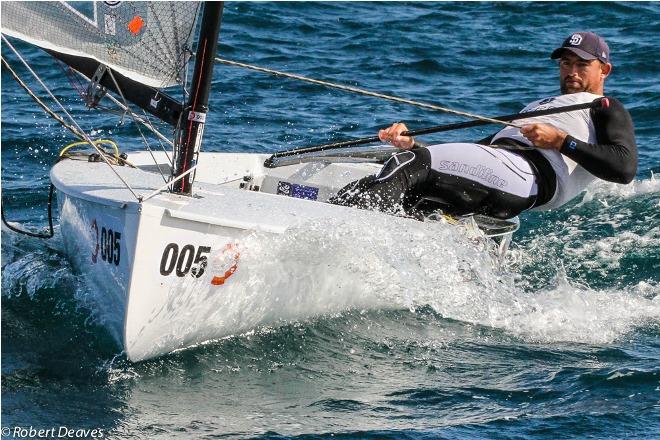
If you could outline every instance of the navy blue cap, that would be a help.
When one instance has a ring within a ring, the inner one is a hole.
[[[597,59],[604,63],[610,62],[610,53],[608,45],[602,37],[592,32],[575,32],[565,39],[562,46],[554,50],[551,55],[551,59],[556,59],[560,58],[563,51],[566,50],[570,51],[579,57],[585,60],[590,60]]]

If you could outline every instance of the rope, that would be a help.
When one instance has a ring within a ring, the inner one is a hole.
[[[52,201],[54,189],[55,188],[52,183],[50,186],[48,202],[47,207],[48,213],[49,231],[47,234],[37,233],[25,230],[20,229],[10,225],[5,216],[4,207],[4,203],[0,203],[0,213],[2,221],[8,229],[21,234],[33,237],[40,238],[48,239],[54,237],[54,231],[52,215]]]
[[[67,123],[57,114],[44,103],[23,81],[3,57],[0,56],[2,62],[11,74],[14,79],[45,112],[70,131],[77,137],[84,140],[84,136],[74,127]],[[105,143],[114,147],[116,160],[119,158],[119,151],[117,146],[112,140],[96,140],[95,144]],[[60,152],[60,157],[70,148],[81,145],[88,145],[88,141],[81,141],[69,145]],[[124,159],[123,162],[131,166],[135,167]]]
[[[145,126],[151,131],[160,139],[167,143],[171,146],[174,146],[173,142],[168,138],[157,130],[153,125],[149,119],[145,120],[139,116],[135,116],[138,122],[139,122]],[[123,104],[113,96],[107,93],[105,97],[109,99],[121,109],[125,114],[129,109]],[[76,73],[83,78],[86,79],[88,78],[78,71],[71,69]],[[165,149],[164,151],[169,161],[172,162],[168,153]],[[105,111],[112,112],[116,112],[118,111],[107,108]]]
[[[7,39],[4,35],[0,35],[2,39],[39,83],[46,91],[49,95],[59,106],[75,126],[75,127],[82,135],[85,141],[87,141],[99,154],[102,160],[109,166],[111,170],[138,201],[139,203],[142,199],[125,180],[114,168],[110,163],[101,149],[95,145],[91,139],[80,127],[75,120],[61,103],[44,83],[15,48]]]
[[[496,124],[520,128],[521,126],[510,122],[489,118],[484,116],[427,103],[412,100],[370,91],[355,87],[318,80],[298,75],[248,64],[216,57],[215,61],[223,64],[245,68],[251,70],[302,81],[327,87],[359,94],[411,105],[427,109],[471,118]]]
[[[158,162],[155,157],[153,152],[142,131],[138,123],[137,118],[133,111],[131,110],[129,105],[121,89],[112,72],[112,68],[107,70],[119,94],[124,102],[126,111],[128,112],[130,116],[133,120],[136,126],[145,145],[156,165],[159,172],[165,183],[169,182],[168,181],[163,172]]]
[[[97,140],[93,141],[96,145],[101,144],[107,144],[113,147],[115,154],[115,159],[119,160],[119,150],[115,142],[106,139]],[[60,151],[59,156],[61,157],[70,149],[78,146],[85,145],[90,145],[85,140],[80,142],[75,142],[70,144],[66,146]]]
[[[6,67],[16,81],[41,108],[54,119],[62,125],[80,139],[84,139],[83,135],[74,127],[68,124],[57,114],[52,111],[40,98],[35,95],[32,91],[21,79],[11,67],[4,58],[0,56],[3,66]]]
[[[195,165],[189,169],[185,172],[181,174],[177,177],[154,191],[143,198],[141,202],[145,202],[171,186],[175,183],[182,179],[192,172],[196,170],[198,165]]]

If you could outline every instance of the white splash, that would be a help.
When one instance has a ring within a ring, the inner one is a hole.
[[[660,323],[660,288],[656,286],[651,287],[651,293],[641,294],[636,288],[629,291],[615,290],[600,291],[571,285],[562,274],[556,286],[532,295],[513,293],[512,302],[515,307],[507,307],[506,298],[498,304],[493,302],[485,323],[494,327],[503,328],[525,339],[535,342],[558,342],[611,343],[639,326],[653,322]]]
[[[660,323],[660,286],[651,280],[630,288],[595,290],[570,281],[562,271],[557,275],[551,285],[536,291],[520,286],[520,274],[503,272],[492,252],[493,243],[473,237],[465,229],[443,224],[417,222],[370,213],[358,212],[344,218],[319,221],[277,235],[254,233],[240,242],[241,260],[239,268],[223,288],[222,294],[209,298],[190,314],[217,327],[232,330],[227,334],[239,334],[265,325],[330,315],[350,309],[414,309],[428,305],[443,317],[502,329],[531,342],[565,341],[595,343],[609,343],[623,337],[640,325]],[[30,258],[28,253],[3,266],[3,296],[12,291],[21,280],[36,284],[28,291],[35,291],[54,276],[43,263],[43,255]],[[588,255],[602,250],[605,259],[612,249],[623,246],[631,250],[645,240],[658,245],[657,231],[650,236],[628,233],[600,242],[586,242],[583,251]],[[550,248],[557,234],[551,234],[515,248],[512,253],[516,260],[533,259]],[[3,257],[11,253],[12,243],[3,240]],[[607,264],[616,269],[618,261],[612,258]]]
[[[444,317],[504,329],[522,338],[535,342],[567,341],[597,343],[609,343],[647,322],[660,322],[660,288],[649,283],[642,289],[600,291],[574,285],[561,273],[552,286],[536,292],[526,291],[514,282],[515,274],[502,273],[496,260],[488,250],[489,241],[470,239],[465,230],[447,225],[403,221],[386,217],[356,216],[348,219],[317,222],[278,236],[253,235],[242,243],[241,267],[232,285],[227,287],[225,304],[213,319],[232,320],[243,330],[283,320],[293,320],[334,313],[349,309],[402,308],[413,309],[428,305]]]
[[[36,298],[40,290],[53,288],[64,281],[72,279],[68,267],[53,267],[56,261],[49,261],[49,256],[62,242],[56,238],[48,242],[38,238],[25,236],[9,230],[3,223],[2,228],[2,296],[7,298],[20,295],[24,292],[32,299]],[[22,225],[12,224],[13,227],[24,228]]]
[[[650,179],[639,180],[635,180],[629,184],[625,185],[598,180],[588,186],[580,205],[596,199],[607,197],[614,197],[628,199],[645,194],[660,192],[660,180],[652,173]]]

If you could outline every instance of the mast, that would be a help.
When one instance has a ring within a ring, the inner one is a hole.
[[[196,156],[200,149],[206,117],[213,73],[214,59],[216,54],[223,7],[223,2],[205,1],[197,47],[194,70],[189,101],[183,115],[184,131],[176,143],[176,162],[174,172],[174,179],[189,170],[195,164]],[[174,183],[172,191],[175,193],[188,195],[192,194],[193,173],[189,173],[185,177]]]

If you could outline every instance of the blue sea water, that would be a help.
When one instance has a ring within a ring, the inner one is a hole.
[[[558,93],[557,67],[547,56],[573,30],[593,30],[606,36],[615,66],[605,91],[623,101],[634,118],[640,155],[638,174],[631,185],[597,183],[563,209],[544,213],[526,213],[503,268],[492,268],[482,256],[456,265],[452,255],[420,255],[415,276],[396,272],[414,266],[415,247],[403,253],[401,266],[382,267],[383,237],[333,231],[337,249],[356,243],[373,245],[375,254],[354,262],[407,281],[379,294],[396,307],[364,307],[302,321],[288,321],[134,365],[127,360],[89,306],[90,289],[67,263],[58,231],[52,240],[29,239],[2,228],[2,428],[30,428],[101,429],[105,438],[345,438],[430,439],[485,438],[660,438],[660,184],[654,173],[660,173],[659,3],[397,3],[226,3],[219,53],[223,57],[487,115],[514,113],[533,100]],[[206,151],[267,152],[374,134],[376,129],[402,119],[412,128],[457,121],[455,117],[218,64],[206,130]],[[44,231],[49,170],[60,148],[74,140],[66,131],[42,113],[2,69],[2,196],[9,219]],[[119,118],[85,110],[58,66],[42,51],[14,42],[87,130],[117,140],[123,151],[142,148],[136,129],[119,126]],[[428,136],[427,142],[480,139],[492,131],[490,127]],[[294,248],[330,265],[333,260],[302,240]],[[293,292],[331,302],[336,293],[326,283],[321,291]],[[287,266],[293,276],[306,271],[302,260]],[[20,66],[4,43],[1,54],[15,66]],[[445,275],[458,281],[439,287],[433,283]]]

